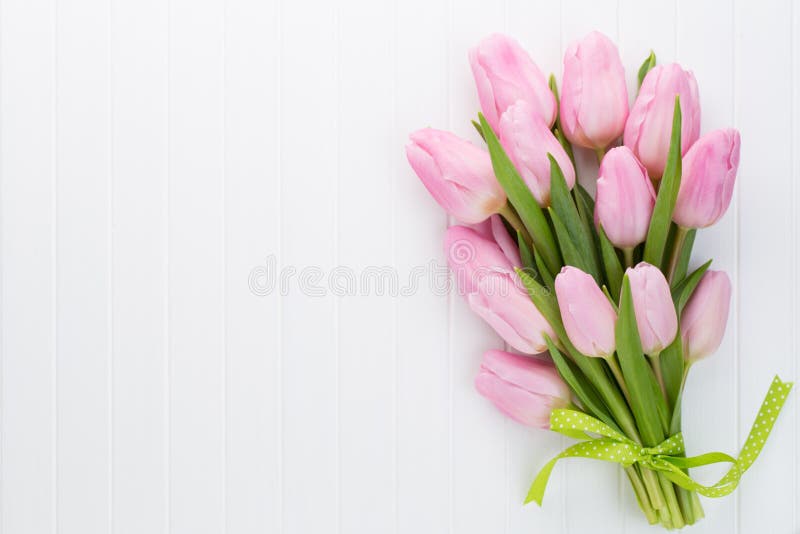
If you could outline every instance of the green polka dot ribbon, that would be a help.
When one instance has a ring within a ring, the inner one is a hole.
[[[738,459],[720,452],[713,452],[691,457],[684,457],[685,450],[682,434],[673,435],[655,447],[643,447],[597,419],[579,411],[564,409],[555,409],[550,416],[552,430],[573,438],[584,440],[566,449],[547,463],[538,474],[529,491],[525,503],[533,501],[541,505],[550,474],[559,459],[570,457],[581,457],[618,463],[625,467],[638,463],[643,467],[664,473],[666,477],[679,486],[708,497],[720,497],[731,493],[737,486],[742,475],[754,462],[760,453],[787,398],[793,384],[781,381],[776,375],[765,398]],[[716,483],[710,486],[699,484],[682,470],[726,461],[732,464],[728,472]]]

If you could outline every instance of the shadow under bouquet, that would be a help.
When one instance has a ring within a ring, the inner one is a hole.
[[[730,494],[759,454],[793,384],[774,379],[739,458],[716,452],[687,457],[681,432],[681,398],[691,365],[714,352],[720,345],[728,318],[731,284],[725,272],[709,270],[710,261],[689,272],[689,261],[697,229],[711,226],[725,213],[731,200],[739,160],[740,136],[735,129],[714,130],[700,137],[700,104],[695,77],[678,64],[658,65],[652,52],[638,71],[638,94],[630,108],[623,65],[615,45],[596,31],[569,46],[565,56],[560,98],[554,76],[548,81],[517,41],[503,35],[491,35],[469,53],[482,111],[474,124],[488,151],[445,131],[426,129],[413,133],[407,149],[408,161],[437,202],[463,224],[449,227],[444,246],[454,278],[472,310],[488,322],[515,352],[487,351],[475,382],[477,390],[510,417],[523,424],[548,429],[579,440],[540,469],[524,502],[542,502],[548,478],[559,458],[580,457],[619,463],[624,470],[648,522],[679,529],[705,516],[697,494],[715,498]],[[577,181],[574,147],[595,151],[599,164],[595,198]],[[720,462],[731,463],[728,472],[714,485],[701,485],[690,476],[689,469]]]

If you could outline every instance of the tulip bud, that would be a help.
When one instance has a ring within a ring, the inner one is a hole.
[[[700,131],[700,102],[696,80],[691,72],[683,70],[678,64],[656,65],[645,77],[626,123],[624,134],[624,144],[630,148],[647,169],[651,178],[660,179],[664,171],[669,148],[675,101],[675,96],[679,94],[682,117],[681,138],[681,155],[685,154],[698,138]]]
[[[565,55],[560,107],[560,117],[565,136],[573,143],[580,146],[597,150],[606,148],[611,142],[622,135],[629,110],[627,88],[624,69],[617,49],[611,40],[600,32],[593,31],[581,40],[573,42],[568,48]]]
[[[514,165],[540,205],[547,206],[550,202],[551,166],[548,153],[552,155],[558,163],[563,173],[567,186],[571,189],[575,182],[575,173],[572,163],[564,149],[545,122],[538,116],[531,105],[524,101],[519,101],[507,109],[500,120],[499,133],[501,143]]]
[[[606,358],[615,352],[615,327],[617,314],[606,296],[598,286],[592,276],[575,267],[565,266],[555,278],[555,290],[563,323],[569,340],[583,355]]]
[[[493,241],[498,245],[513,267],[521,267],[522,263],[517,241],[510,235],[500,215],[493,215],[488,219],[481,223],[474,225],[474,229],[482,236]]]
[[[629,148],[622,146],[610,150],[603,158],[598,173],[596,201],[594,215],[596,225],[604,230],[611,243],[620,248],[632,248],[645,240],[649,227],[655,203],[655,191],[644,167],[636,158]]]
[[[481,108],[486,119],[493,130],[497,131],[500,119],[507,108],[519,100],[527,101],[542,120],[550,127],[555,121],[557,111],[555,98],[549,88],[547,81],[542,73],[524,49],[513,39],[504,35],[496,34],[488,37],[469,53],[469,58],[476,84]]]
[[[709,270],[703,276],[682,312],[680,324],[683,344],[684,358],[689,362],[694,362],[715,352],[721,343],[725,330],[728,317],[731,293],[731,283],[726,273],[722,271],[713,271]]]
[[[663,273],[657,268],[647,263],[641,262],[634,268],[627,268],[626,273],[630,282],[631,292],[639,335],[644,353],[651,356],[655,356],[674,341],[678,327],[676,310],[673,302],[669,285]]]
[[[740,136],[738,131],[734,129],[714,130],[700,138],[689,150],[683,159],[682,178],[672,219],[679,225],[686,228],[702,228],[712,225],[726,212],[731,200],[739,162],[740,144]]]
[[[514,274],[514,267],[497,243],[493,239],[481,236],[476,230],[461,226],[452,226],[445,232],[445,252],[450,269],[454,273],[459,290],[462,294],[466,295],[477,291],[477,284],[481,277],[492,271],[498,271],[502,273]]]
[[[536,428],[550,429],[550,415],[553,410],[569,406],[571,397],[569,389],[559,376],[553,365],[545,361],[491,349],[484,355],[480,370],[475,380],[475,386],[478,392],[492,402],[505,414],[519,423]]]
[[[519,282],[516,273],[493,271],[489,270],[477,282],[476,291],[468,295],[468,301],[471,309],[493,327],[499,336],[516,350],[528,354],[537,354],[547,350],[547,345],[544,338],[545,334],[552,339],[557,338],[548,322],[543,317]]]
[[[547,350],[544,334],[555,340],[555,333],[531,300],[518,277],[511,262],[497,243],[480,235],[478,231],[466,227],[454,226],[448,229],[445,236],[445,249],[449,265],[455,276],[460,294],[466,296],[471,308],[497,331],[504,340],[519,351],[532,354]]]
[[[448,132],[428,128],[411,133],[411,143],[406,146],[406,152],[409,163],[433,197],[446,212],[465,223],[475,223],[483,221],[503,207],[506,203],[506,195],[494,175],[490,158],[488,152]]]

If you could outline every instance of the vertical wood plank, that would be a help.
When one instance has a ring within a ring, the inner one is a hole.
[[[280,532],[280,330],[280,293],[275,285],[280,239],[280,174],[276,172],[279,162],[280,95],[278,74],[280,30],[278,1],[226,0],[225,31],[225,203],[226,268],[227,438],[226,503],[227,531],[233,533]],[[261,273],[258,278],[250,278],[253,273]]]
[[[505,419],[488,401],[477,394],[473,385],[483,352],[491,348],[502,348],[503,344],[495,332],[470,310],[465,300],[457,293],[454,278],[450,301],[449,333],[451,436],[451,480],[452,504],[450,521],[452,532],[474,533],[498,530],[498,525],[505,525],[507,510]],[[472,0],[468,2],[450,3],[448,66],[448,116],[445,128],[480,145],[481,141],[470,123],[480,109],[468,58],[468,51],[489,34],[503,31],[505,24],[505,5],[497,3],[490,6],[483,2]]]
[[[56,521],[55,470],[55,358],[56,354],[55,325],[55,241],[54,134],[54,92],[55,84],[54,9],[51,1],[3,0],[0,4],[0,209],[1,310],[2,399],[0,406],[2,437],[0,441],[1,495],[0,532],[51,532]]]
[[[793,219],[792,231],[794,239],[793,253],[794,257],[793,298],[792,324],[797,325],[800,320],[800,216],[797,211],[800,204],[800,187],[798,183],[800,176],[800,151],[797,147],[800,139],[800,65],[797,60],[800,56],[800,9],[796,4],[792,4],[792,43],[791,62],[793,66],[792,71],[792,125],[791,130],[792,162],[791,181],[793,189],[792,209]],[[800,530],[800,464],[800,399],[800,395],[794,392],[794,428],[795,432],[794,443],[794,457],[793,511],[794,521],[793,531]],[[797,381],[800,374],[800,362],[797,357],[800,350],[800,332],[794,328],[791,354],[795,355],[794,359],[793,380]]]
[[[739,381],[739,443],[743,442],[766,390],[774,374],[790,376],[797,356],[789,351],[797,324],[792,324],[793,296],[786,286],[798,274],[792,270],[793,235],[791,230],[792,210],[791,186],[792,176],[791,114],[787,112],[787,105],[791,100],[792,55],[774,52],[791,50],[791,20],[792,2],[775,0],[758,4],[736,2],[735,25],[736,31],[735,98],[737,124],[742,132],[742,153],[739,177],[739,247],[738,306],[734,312],[741,318],[738,331],[740,358]],[[787,406],[754,468],[743,478],[739,491],[739,531],[746,532],[762,529],[787,533],[793,520],[793,474],[784,461],[794,454],[791,428],[794,406]]]
[[[397,383],[395,373],[396,349],[395,302],[399,281],[394,259],[395,223],[392,202],[394,178],[391,168],[393,147],[394,95],[393,79],[394,21],[393,4],[371,2],[367,0],[345,0],[340,3],[339,28],[339,163],[340,173],[338,192],[338,264],[358,274],[357,293],[339,297],[339,342],[341,477],[341,530],[354,533],[391,532],[395,529],[396,497],[396,431],[395,404]]]
[[[206,533],[221,531],[224,525],[225,479],[224,415],[225,383],[224,221],[223,116],[223,8],[220,0],[189,1],[175,0],[170,4],[169,83],[169,256],[170,458],[170,519],[172,531]]]
[[[407,283],[408,291],[398,298],[397,305],[398,470],[397,532],[446,532],[449,527],[450,508],[449,387],[447,314],[447,293],[436,287],[433,276],[447,273],[442,251],[442,242],[447,218],[409,167],[403,147],[409,133],[428,125],[438,128],[447,128],[447,35],[448,13],[446,0],[397,1],[395,96],[396,105],[393,161],[395,180],[395,261],[402,285]],[[427,16],[418,17],[423,10]]]
[[[734,87],[732,82],[734,72],[732,3],[708,1],[695,2],[679,1],[677,7],[677,59],[684,68],[693,71],[698,83],[702,113],[702,134],[721,128],[734,127],[733,104]],[[684,396],[685,415],[683,421],[684,434],[690,454],[711,450],[737,451],[740,445],[736,430],[737,420],[735,411],[729,408],[737,403],[736,367],[738,355],[736,348],[738,326],[734,314],[730,318],[723,343],[716,354],[692,368]],[[698,231],[691,268],[696,267],[713,257],[712,269],[725,270],[733,280],[737,280],[737,242],[736,223],[738,202],[734,199],[726,215],[712,227]],[[710,520],[703,520],[695,527],[698,532],[734,531],[736,522],[736,497],[721,499],[703,499],[703,505]],[[743,155],[748,153],[750,144],[746,141],[742,145]],[[735,309],[738,295],[734,294],[731,308]]]
[[[167,210],[165,191],[167,183],[167,7],[163,2],[149,0],[134,4],[119,2],[111,6],[111,158],[111,183],[113,224],[112,273],[113,362],[112,513],[114,533],[166,532],[168,527],[167,402],[166,394],[167,344],[165,303],[167,297],[166,252]]]
[[[283,507],[284,531],[288,534],[336,530],[341,523],[340,504],[339,372],[338,365],[340,356],[337,303],[330,293],[326,295],[320,274],[329,272],[337,262],[337,196],[340,164],[339,105],[339,14],[336,4],[321,2],[307,4],[285,2],[282,6],[282,41],[281,86],[282,102],[281,115],[282,244],[285,269],[293,269],[282,309],[284,467]]]
[[[111,522],[110,507],[110,358],[111,354],[110,307],[110,268],[109,109],[109,13],[107,3],[87,0],[56,5],[57,84],[56,89],[57,131],[56,135],[57,163],[57,341],[58,345],[57,394],[58,409],[57,422],[58,441],[57,464],[58,532],[87,534],[107,532]]]

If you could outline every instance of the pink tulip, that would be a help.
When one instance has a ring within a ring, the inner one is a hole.
[[[566,137],[574,144],[591,149],[604,149],[613,141],[622,135],[629,110],[627,88],[624,69],[617,49],[611,40],[600,32],[593,31],[581,40],[573,42],[567,49],[564,59],[564,70],[561,95],[560,110],[561,123]]]
[[[700,138],[689,150],[683,159],[682,178],[673,216],[673,220],[679,225],[686,228],[702,228],[712,225],[726,212],[731,200],[739,162],[740,146],[740,133],[734,129],[714,130]]]
[[[624,134],[624,144],[630,148],[647,169],[652,179],[660,179],[664,171],[669,147],[675,100],[675,96],[679,94],[682,117],[681,140],[681,155],[685,154],[698,138],[700,131],[700,102],[696,80],[691,72],[683,70],[678,64],[657,65],[646,75],[626,123]]]
[[[551,168],[548,153],[552,154],[558,163],[564,175],[568,187],[572,188],[575,182],[575,172],[569,157],[546,123],[542,121],[530,104],[524,101],[519,101],[507,109],[500,121],[499,132],[501,143],[514,165],[540,205],[547,206],[550,202],[550,188]]]
[[[606,358],[615,352],[615,327],[617,314],[606,296],[598,286],[592,276],[575,267],[565,266],[555,278],[555,290],[563,323],[569,340],[583,355]]]
[[[560,377],[552,364],[544,361],[495,350],[491,350],[485,353],[479,373],[475,380],[475,386],[478,392],[495,404],[498,409],[519,423],[536,428],[549,429],[551,412],[555,409],[566,408],[570,403],[570,390]]]
[[[731,293],[731,283],[726,273],[722,271],[713,271],[709,270],[703,276],[683,311],[680,323],[684,354],[684,358],[690,362],[694,362],[711,354],[716,351],[721,343],[725,330],[728,317]]]
[[[509,233],[500,215],[492,215],[488,220],[473,226],[475,230],[484,237],[492,240],[499,246],[513,267],[521,267],[522,263],[517,241]]]
[[[515,349],[526,354],[536,354],[548,350],[544,335],[556,340],[555,333],[531,300],[528,294],[521,286],[516,274],[494,271],[490,271],[477,282],[476,291],[468,295],[468,301],[471,309],[493,327],[499,336]]]
[[[626,273],[630,282],[631,291],[639,334],[644,353],[652,356],[656,355],[673,342],[677,333],[678,324],[676,312],[672,298],[669,285],[663,273],[657,268],[647,263],[641,262],[634,268],[627,268]]]
[[[602,160],[598,174],[596,199],[594,215],[596,226],[603,228],[611,243],[620,248],[632,248],[645,240],[654,208],[656,195],[646,170],[629,148],[622,146],[610,150]]]
[[[454,226],[448,229],[445,236],[445,250],[449,265],[454,274],[460,293],[466,296],[471,308],[497,331],[504,340],[519,351],[532,354],[545,351],[547,347],[543,335],[556,339],[552,329],[532,302],[517,275],[511,262],[501,248],[494,240],[481,236],[479,232],[470,228]]]
[[[465,223],[475,223],[483,221],[503,207],[506,203],[506,195],[494,176],[492,166],[488,152],[448,132],[427,128],[411,134],[411,143],[406,146],[407,158],[412,167],[430,193],[445,211]]]
[[[477,291],[477,285],[480,279],[489,273],[495,271],[505,274],[514,274],[514,267],[499,245],[492,239],[483,236],[474,229],[461,226],[452,226],[445,232],[445,251],[450,269],[455,275],[458,287],[462,294],[468,295]]]
[[[519,100],[527,101],[549,128],[555,121],[557,111],[555,98],[550,90],[547,81],[542,73],[524,49],[513,39],[504,35],[496,34],[488,37],[468,54],[477,87],[481,108],[490,126],[496,131],[501,117],[507,108]]]

